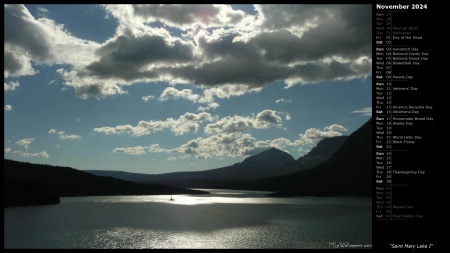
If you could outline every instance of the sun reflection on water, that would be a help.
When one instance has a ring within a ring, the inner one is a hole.
[[[76,202],[79,200],[98,203],[104,202],[125,203],[142,203],[146,202],[163,203],[178,205],[198,205],[207,204],[226,203],[231,204],[233,203],[240,204],[244,203],[249,204],[273,203],[274,199],[266,197],[264,195],[271,192],[252,192],[254,191],[239,192],[231,190],[223,190],[219,191],[212,189],[201,189],[207,191],[211,191],[211,194],[199,195],[188,195],[184,194],[178,195],[164,195],[122,196],[99,196],[63,198],[63,202]]]
[[[329,241],[343,241],[351,238],[356,242],[371,243],[371,198],[319,198],[309,197],[287,198],[273,198],[264,196],[269,192],[240,192],[228,190],[207,190],[212,194],[200,195],[172,195],[174,201],[170,201],[171,195],[145,196],[98,196],[61,198],[61,205],[18,208],[5,210],[5,248],[12,248],[170,248],[327,248]]]

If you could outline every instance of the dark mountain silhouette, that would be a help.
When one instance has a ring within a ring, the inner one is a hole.
[[[275,170],[275,166],[279,166],[291,161],[295,161],[291,155],[285,152],[275,148],[271,148],[256,155],[248,157],[242,162],[233,165],[215,169],[201,171],[185,172],[179,172],[159,174],[144,174],[109,171],[85,171],[97,175],[106,175],[136,182],[167,182],[175,180],[221,180],[252,179],[267,176],[280,175],[280,173]]]
[[[268,179],[258,183],[259,187],[266,185],[278,191],[270,196],[303,196],[307,195],[322,196],[372,196],[372,119],[371,119],[348,137],[339,150],[332,155],[332,157],[320,165],[312,169],[295,173],[288,176],[282,176]]]
[[[155,184],[141,184],[109,177],[96,176],[73,168],[28,163],[15,161],[4,159],[4,184],[5,188],[4,201],[4,207],[35,204],[46,204],[59,202],[53,197],[90,196],[131,195],[159,195],[192,194],[207,194],[207,192],[196,190],[183,189],[179,188]]]
[[[347,140],[348,136],[335,136],[337,137],[332,137],[323,139],[307,154],[305,156],[301,157],[297,160],[297,164],[304,164],[310,162],[314,160],[318,160],[322,162],[328,159],[341,147],[343,143]]]
[[[4,181],[4,207],[38,205],[59,204],[60,200],[58,196],[50,191],[51,190],[46,187],[39,182],[34,180],[30,180],[19,178],[12,178]]]
[[[329,138],[339,143],[328,143],[329,140],[322,141],[320,145],[305,156],[293,162],[289,162],[281,166],[267,167],[266,169],[281,171],[286,171],[296,169],[297,172],[281,176],[243,180],[214,178],[212,179],[195,179],[187,180],[179,179],[161,181],[168,185],[176,185],[180,187],[218,188],[250,190],[275,191],[269,196],[371,196],[372,188],[371,182],[372,176],[372,121],[371,119],[353,133],[347,138]],[[329,159],[326,158],[333,152],[325,152],[329,149],[321,149],[327,146],[336,148],[339,147],[337,151],[333,153]],[[314,161],[320,164],[314,166]],[[323,157],[322,162],[320,157]]]
[[[307,154],[301,157],[294,161],[285,164],[277,169],[280,173],[280,174],[272,176],[286,175],[305,170],[313,168],[317,166],[330,158],[341,146],[348,137],[349,136],[337,136],[323,139]]]
[[[85,170],[83,171],[94,175],[106,177],[111,177],[124,180],[136,182],[143,179],[150,175],[150,174],[139,173],[135,173],[122,171],[118,171],[100,170]]]
[[[264,151],[256,155],[251,156],[245,159],[244,160],[241,164],[242,165],[249,166],[253,166],[266,167],[282,165],[288,163],[286,162],[294,161],[294,158],[288,153],[275,148],[271,148],[269,149]]]
[[[264,151],[259,154],[249,157],[242,162],[229,166],[212,170],[193,172],[182,172],[153,175],[111,171],[89,171],[89,173],[66,167],[43,165],[20,162],[4,159],[4,207],[15,206],[59,203],[59,197],[113,195],[208,194],[203,191],[184,189],[177,187],[201,187],[277,191],[270,196],[303,196],[307,195],[322,196],[371,196],[372,170],[372,119],[371,119],[348,137],[335,137],[322,140],[312,151],[297,160],[285,152],[274,148]],[[95,176],[90,173],[111,175],[136,181],[145,181],[146,184],[127,181],[107,176]],[[154,182],[163,182],[176,187],[154,184]],[[282,176],[269,176],[277,173]],[[290,171],[296,172],[289,175]]]
[[[285,175],[312,168],[328,159],[342,144],[347,139],[347,135],[322,139],[316,147],[311,150],[308,154],[296,160],[289,154],[276,148],[271,148],[260,153],[247,158],[242,162],[229,166],[211,170],[190,172],[180,172],[155,175],[131,173],[116,171],[86,171],[95,175],[110,176],[137,182],[150,183],[157,183],[180,187],[213,188],[244,189],[253,189],[258,185],[252,180],[276,176]]]

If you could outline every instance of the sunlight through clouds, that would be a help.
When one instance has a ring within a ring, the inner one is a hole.
[[[5,158],[34,162],[38,158],[48,158],[49,164],[95,169],[133,170],[153,173],[191,169],[203,170],[235,163],[249,156],[273,147],[297,156],[314,147],[321,139],[349,134],[361,126],[371,113],[371,71],[372,63],[371,24],[372,5],[300,5],[279,5],[265,4],[257,5],[197,4],[183,5],[149,4],[93,5],[4,4],[4,66]]]
[[[247,91],[261,88],[272,82],[284,80],[289,88],[297,83],[304,84],[322,82],[328,80],[348,80],[367,77],[371,72],[371,28],[370,17],[371,9],[369,5],[256,5],[257,15],[251,15],[224,5],[104,5],[105,10],[119,22],[119,28],[114,36],[102,44],[77,38],[69,34],[62,25],[47,18],[35,19],[23,5],[5,5],[5,52],[10,60],[6,61],[5,75],[32,75],[37,73],[29,63],[48,64],[66,63],[73,66],[72,70],[60,72],[67,85],[73,87],[77,95],[83,98],[87,96],[106,96],[116,94],[126,94],[122,87],[142,82],[177,80],[181,83],[193,83],[200,86],[218,87],[225,85],[244,85]],[[347,62],[333,61],[326,63],[321,60],[335,57],[346,58]],[[26,29],[34,29],[36,38],[27,37]],[[161,22],[163,27],[151,27],[152,22]],[[169,28],[181,31],[179,35],[168,32]],[[17,57],[20,52],[30,52],[22,55],[22,61]],[[16,30],[10,28],[14,21]],[[311,43],[318,40],[319,44]],[[296,62],[302,62],[292,66]]]

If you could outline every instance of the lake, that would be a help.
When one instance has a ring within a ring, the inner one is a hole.
[[[311,197],[274,198],[264,196],[264,192],[206,189],[211,195],[173,195],[174,201],[169,201],[170,197],[165,195],[151,196],[106,196],[61,198],[61,204],[56,205],[8,208],[4,209],[4,248],[187,248],[304,248],[370,247],[372,240],[372,198],[340,197],[321,198]]]

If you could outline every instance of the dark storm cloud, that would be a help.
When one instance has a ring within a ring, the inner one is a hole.
[[[292,5],[257,5],[256,7],[260,13],[264,16],[262,27],[275,30],[293,26],[303,26],[308,23],[328,24],[332,21],[343,28],[354,29],[357,35],[361,35],[360,32],[368,33],[366,34],[371,37],[371,19],[372,15],[371,8],[372,8],[371,4],[356,4],[348,5],[344,4],[334,5],[317,4],[319,5],[308,4],[304,5],[298,4]]]
[[[87,85],[76,88],[75,91],[76,95],[86,94],[91,95],[101,94],[102,88],[100,85],[91,84],[93,85]]]
[[[100,56],[100,60],[92,63],[86,66],[85,70],[78,73],[79,76],[95,76],[99,78],[120,78],[129,81],[141,78],[153,78],[158,76],[156,72],[143,70],[141,69],[149,64],[180,63],[194,60],[193,48],[190,44],[183,43],[179,40],[176,40],[171,43],[167,42],[163,37],[155,35],[150,35],[136,36],[129,34],[124,34],[107,43],[95,52]]]
[[[120,21],[115,36],[101,45],[69,36],[60,25],[49,19],[35,20],[23,5],[5,5],[5,52],[4,57],[5,75],[30,75],[36,73],[31,63],[64,63],[71,67],[59,71],[65,80],[65,85],[74,87],[76,94],[84,98],[92,95],[98,97],[126,93],[121,87],[140,82],[167,81],[172,84],[191,83],[205,88],[215,87],[229,91],[226,97],[260,89],[266,85],[278,81],[283,81],[288,85],[316,83],[328,80],[347,80],[366,77],[371,74],[371,5],[258,5],[256,17],[232,9],[226,5],[117,5],[105,6],[106,11]],[[163,24],[152,28],[152,21],[158,21]],[[215,95],[224,93],[217,90]]]
[[[50,44],[46,35],[45,29],[37,22],[34,19],[28,11],[23,5],[11,5],[9,4],[4,6],[4,73],[5,77],[11,76],[30,75],[36,73],[29,62],[32,60],[40,62],[45,62],[54,58],[54,57],[50,50]]]
[[[74,86],[75,92],[76,95],[83,98],[87,98],[89,96],[104,96],[116,94],[120,94],[125,93],[117,86],[111,86],[96,84],[88,84],[90,85]]]
[[[254,60],[247,58],[242,59],[230,57],[217,61],[206,63],[199,67],[189,66],[177,68],[160,68],[162,72],[170,73],[171,75],[183,78],[200,85],[214,86],[226,84],[244,84],[251,87],[260,87],[264,85],[280,79],[284,77],[283,73],[285,69],[279,66],[272,66],[263,62]]]
[[[162,68],[161,71],[169,73],[172,75],[188,80],[200,85],[213,86],[227,84],[245,84],[252,87],[259,87],[285,77],[286,69],[279,65],[264,61],[257,47],[251,43],[245,43],[241,41],[235,41],[235,38],[240,34],[234,33],[221,36],[220,39],[208,41],[204,36],[199,38],[198,48],[200,49],[205,61],[195,65],[191,65],[179,68]]]
[[[296,77],[301,78],[303,82],[310,83],[327,80],[342,79],[350,79],[356,76],[364,74],[371,71],[371,63],[363,60],[359,63],[350,63],[352,62],[343,63],[336,61],[332,61],[328,63],[310,63],[303,65],[299,65],[292,68],[290,72],[290,76],[294,78]]]
[[[199,36],[197,46],[201,51],[203,59],[208,61],[179,68],[164,68],[159,70],[177,77],[188,80],[197,84],[211,86],[227,84],[244,84],[250,87],[261,87],[275,81],[291,79],[289,85],[300,82],[304,84],[320,82],[326,80],[361,78],[371,74],[371,5],[309,5],[305,6],[289,5],[264,5],[259,11],[265,18],[261,27],[265,29],[245,39],[239,38],[245,35],[234,32],[213,33],[209,36]],[[304,26],[301,35],[295,33],[295,27]],[[304,24],[310,22],[310,27]]]
[[[44,61],[50,58],[53,58],[50,48],[50,44],[47,38],[46,33],[40,25],[34,19],[26,8],[22,5],[5,5],[4,10],[4,43],[18,47],[29,53],[35,60]]]
[[[198,46],[202,52],[202,56],[207,57],[207,59],[215,59],[219,57],[232,58],[250,58],[254,61],[261,61],[262,59],[261,53],[258,50],[254,43],[247,43],[240,41],[235,41],[235,39],[241,34],[237,33],[223,33],[225,34],[215,35],[216,38],[212,39],[205,36],[198,37]]]
[[[15,75],[21,72],[21,70],[24,70],[25,68],[24,64],[23,63],[14,53],[5,51],[4,54],[4,69],[5,73],[12,75]]]
[[[33,75],[39,73],[33,69],[33,64],[37,65],[42,64],[48,65],[59,64],[67,64],[75,67],[81,64],[85,64],[94,60],[92,53],[98,45],[97,43],[80,39],[72,36],[64,27],[62,24],[58,24],[52,20],[45,18],[35,19],[24,5],[4,5],[4,71],[5,77],[14,76]]]
[[[141,65],[158,62],[182,62],[192,60],[193,56],[192,50],[193,48],[189,45],[178,40],[176,40],[171,43],[167,42],[163,37],[156,35],[149,35],[135,36],[131,34],[124,34],[114,39],[113,41],[109,42],[97,50],[97,52],[103,59],[107,60],[125,62],[131,62],[137,65]]]
[[[153,20],[160,20],[175,25],[192,25],[196,23],[200,23],[206,25],[213,25],[222,24],[226,21],[229,24],[234,24],[240,21],[244,18],[244,12],[233,10],[224,6],[217,6],[202,4],[176,5],[150,4],[140,4],[138,5],[133,5],[134,14],[146,18]]]
[[[371,5],[283,5],[279,6],[269,5],[264,5],[260,7],[265,17],[264,27],[281,30],[260,33],[254,40],[254,43],[266,50],[266,57],[270,60],[277,60],[281,62],[288,62],[296,60],[314,60],[331,56],[339,56],[343,57],[356,58],[362,55],[367,55],[371,54],[371,41],[372,35],[371,12]],[[280,28],[290,28],[298,26],[305,26],[306,21],[310,22],[313,26],[306,29],[300,37]]]
[[[270,29],[281,29],[290,26],[294,24],[299,25],[304,25],[305,21],[314,19],[316,17],[322,17],[326,15],[328,10],[331,6],[306,4],[304,5],[298,4],[283,4],[277,5],[264,4],[260,5],[256,5],[256,9],[264,16],[264,21],[263,26]]]

